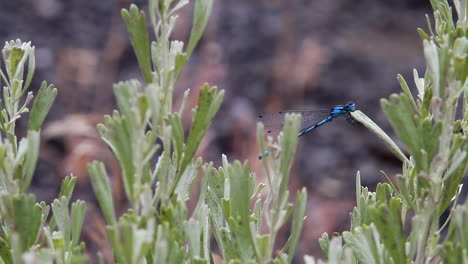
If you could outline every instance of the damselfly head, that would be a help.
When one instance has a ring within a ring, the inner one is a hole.
[[[355,111],[356,107],[355,108],[355,103],[351,102],[347,104],[346,104],[344,108],[345,110],[350,111]]]

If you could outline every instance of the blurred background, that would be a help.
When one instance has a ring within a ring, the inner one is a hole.
[[[256,117],[258,113],[288,109],[328,109],[336,105],[352,102],[393,137],[392,129],[380,108],[379,99],[400,91],[396,76],[400,72],[413,88],[412,70],[416,67],[422,76],[425,67],[422,50],[422,43],[415,28],[426,29],[425,14],[432,14],[428,0],[217,0],[205,34],[193,56],[186,67],[177,86],[174,105],[179,105],[183,93],[188,87],[193,91],[189,106],[196,105],[197,90],[205,81],[226,91],[225,99],[201,147],[200,156],[219,167],[222,153],[226,154],[229,160],[248,160],[259,181],[265,182],[262,165],[257,158],[259,151],[256,141]],[[142,79],[120,12],[132,3],[147,11],[147,1],[111,0],[90,1],[74,0],[0,0],[0,40],[7,41],[19,38],[24,41],[31,41],[36,48],[36,71],[31,88],[36,91],[43,79],[58,86],[59,95],[49,115],[42,134],[43,139],[38,169],[33,181],[32,191],[42,200],[49,202],[58,195],[61,179],[72,173],[79,177],[74,198],[88,200],[88,211],[84,237],[91,255],[100,249],[108,259],[112,251],[105,243],[105,226],[91,188],[86,170],[86,163],[96,159],[104,161],[113,177],[115,197],[122,211],[126,207],[119,178],[119,167],[95,130],[95,125],[116,107],[111,84],[133,78]],[[384,181],[380,169],[392,177],[401,170],[401,164],[379,140],[362,126],[349,124],[344,118],[340,118],[300,138],[289,189],[294,193],[303,187],[308,189],[308,212],[297,257],[307,254],[321,257],[318,241],[323,232],[333,233],[349,229],[349,215],[355,203],[355,172],[360,171],[363,184],[373,190],[378,182]],[[182,10],[173,37],[186,42],[191,28],[192,8],[191,4]],[[20,135],[26,129],[27,119],[23,119],[18,127]]]

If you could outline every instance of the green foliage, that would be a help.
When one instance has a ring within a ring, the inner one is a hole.
[[[439,246],[438,250],[442,260],[445,263],[468,263],[468,257],[467,253],[468,243],[468,230],[466,227],[466,222],[468,219],[468,210],[466,206],[457,206],[453,211],[452,220],[448,228],[448,232],[447,237],[444,243]]]
[[[131,5],[129,10],[122,9],[121,15],[125,23],[130,36],[130,39],[133,47],[141,70],[144,78],[145,82],[150,83],[152,82],[151,66],[150,57],[150,52],[146,21],[146,17],[143,11],[139,11],[135,5]]]
[[[298,243],[303,224],[306,208],[306,193],[305,189],[297,193],[295,206],[289,202],[289,192],[286,187],[293,155],[297,144],[297,134],[299,130],[300,115],[286,116],[284,135],[279,136],[279,143],[282,147],[282,151],[274,150],[264,161],[268,169],[269,191],[265,198],[260,193],[265,184],[255,185],[255,176],[246,164],[235,162],[230,165],[224,155],[223,160],[223,167],[215,169],[210,165],[206,165],[204,169],[204,176],[208,178],[203,185],[202,194],[211,213],[209,216],[210,222],[213,227],[214,236],[221,250],[224,260],[231,263],[291,263]],[[291,228],[291,234],[287,242],[275,256],[273,253],[276,237],[280,228],[289,220],[292,219]],[[259,123],[258,134],[263,141],[263,126]],[[253,202],[255,208],[250,208]]]
[[[379,234],[374,224],[369,225],[371,226],[364,225],[356,228],[351,232],[344,232],[343,237],[346,242],[346,244],[353,252],[357,260],[361,261],[363,263],[395,263],[389,254],[386,248],[381,244]]]
[[[173,90],[180,72],[200,39],[207,24],[213,3],[212,0],[195,0],[193,26],[187,48],[183,52],[183,43],[169,38],[177,20],[176,12],[186,4],[188,0],[149,0],[149,18],[155,34],[155,41],[149,44],[146,29],[145,14],[134,5],[122,12],[146,85],[134,80],[114,84],[114,90],[119,110],[106,117],[104,124],[98,125],[98,131],[118,160],[122,170],[125,193],[132,207],[117,220],[109,179],[103,164],[94,161],[88,166],[93,187],[106,220],[108,235],[117,263],[139,263],[143,261],[155,263],[213,263],[213,258],[210,240],[213,233],[224,260],[229,263],[291,263],[299,240],[306,209],[306,190],[298,192],[295,206],[289,202],[288,178],[297,143],[300,116],[287,116],[284,135],[280,136],[277,151],[264,164],[268,168],[269,190],[265,197],[260,192],[266,185],[256,183],[256,178],[247,163],[242,164],[237,161],[231,164],[223,156],[223,166],[217,169],[195,157],[201,143],[224,97],[224,92],[205,83],[199,90],[197,106],[192,111],[192,120],[189,131],[186,136],[181,120],[190,91],[185,92],[182,104],[177,112],[173,112]],[[291,219],[291,237],[278,253],[274,252],[276,237],[281,227],[287,223]],[[197,177],[201,177],[201,187],[197,205],[192,215],[188,215],[187,202],[192,196],[190,191]],[[263,129],[260,125],[258,134],[263,134]]]
[[[193,21],[193,25],[189,40],[187,50],[187,54],[189,58],[199,41],[207,25],[209,16],[211,12],[214,1],[206,0],[195,1],[195,5]]]
[[[399,139],[405,144],[415,161],[415,163],[423,168],[428,168],[436,150],[438,141],[432,140],[439,137],[441,133],[441,122],[436,122],[432,125],[431,117],[425,117],[423,120],[413,113],[412,106],[407,95],[402,93],[403,94],[390,96],[390,100],[382,99],[382,108],[389,118],[392,125]]]
[[[21,252],[24,252],[36,243],[40,230],[43,225],[43,218],[48,216],[42,217],[43,211],[41,207],[37,204],[36,204],[34,196],[22,194],[15,196],[6,196],[2,197],[0,210],[5,222],[5,230],[8,234],[10,231],[17,231],[18,239],[20,243],[20,248]]]
[[[42,83],[35,101],[32,108],[30,116],[29,125],[29,129],[37,131],[41,128],[44,121],[57,95],[57,91],[54,87],[54,85],[49,85],[44,81]]]
[[[401,201],[397,198],[391,198],[390,200],[380,204],[376,207],[370,208],[369,212],[372,220],[380,234],[382,240],[385,247],[389,252],[395,263],[408,263],[405,251],[405,244],[406,238],[403,232],[403,226],[401,216]]]
[[[92,184],[94,191],[101,206],[101,209],[105,219],[108,224],[113,225],[117,222],[115,213],[115,209],[113,200],[111,183],[106,173],[103,163],[95,161],[88,165],[88,171],[91,177]]]
[[[403,91],[381,100],[381,105],[399,139],[411,155],[409,160],[392,140],[373,122],[360,111],[355,111],[352,116],[367,127],[379,137],[403,163],[402,173],[396,176],[396,187],[383,172],[388,183],[379,184],[375,192],[371,192],[361,185],[358,174],[356,185],[357,205],[352,214],[351,231],[343,233],[344,248],[349,248],[356,259],[363,263],[467,263],[468,239],[466,226],[467,204],[457,205],[458,195],[462,187],[461,182],[466,172],[468,161],[467,157],[468,145],[467,133],[468,103],[466,93],[468,92],[467,69],[468,40],[467,7],[466,0],[454,0],[457,20],[452,17],[452,9],[446,0],[431,0],[435,23],[433,28],[428,17],[429,34],[420,29],[419,33],[422,38],[427,67],[424,78],[420,78],[414,69],[414,78],[416,89],[414,93],[401,75],[397,76]],[[341,251],[331,252],[328,245],[328,237],[324,236],[320,241],[327,260],[334,258],[340,263],[347,263]],[[439,218],[448,207],[451,213],[445,223],[439,223]]]
[[[34,48],[30,42],[26,43],[18,40],[7,42],[2,51],[4,66],[4,70],[0,69],[0,75],[3,82],[3,92],[0,102],[0,218],[0,257],[2,263],[24,263],[27,259],[45,263],[84,263],[86,259],[84,253],[84,244],[79,242],[80,234],[83,223],[85,208],[84,202],[80,201],[74,202],[69,213],[68,204],[76,179],[72,177],[66,177],[63,182],[60,199],[52,203],[53,218],[49,221],[50,206],[42,202],[37,202],[35,196],[31,194],[26,194],[34,174],[39,153],[41,127],[57,94],[57,89],[52,85],[43,82],[35,99],[29,117],[28,129],[26,137],[18,140],[15,129],[16,122],[29,110],[30,105],[34,98],[32,92],[27,92],[32,80],[35,68],[35,61]]]
[[[261,152],[268,150],[269,154],[262,160],[267,176],[267,184],[259,183],[247,162],[229,162],[225,155],[219,168],[196,157],[200,145],[224,99],[224,92],[205,83],[199,90],[197,107],[187,110],[184,105],[191,94],[187,89],[178,110],[174,110],[173,92],[180,73],[198,44],[208,23],[214,0],[194,0],[193,25],[186,48],[181,41],[171,40],[171,34],[176,24],[178,12],[189,0],[149,0],[149,24],[153,29],[155,41],[150,42],[145,13],[133,5],[122,13],[144,81],[130,80],[113,85],[118,108],[98,126],[98,131],[120,164],[126,197],[131,207],[119,217],[115,209],[111,184],[103,163],[96,161],[87,166],[106,224],[106,230],[116,263],[213,263],[212,234],[225,263],[292,263],[298,245],[306,211],[307,193],[305,189],[297,192],[295,203],[290,201],[289,178],[297,144],[300,115],[286,115],[284,130],[275,142],[270,136],[265,141],[263,125],[258,123],[257,134]],[[351,214],[351,231],[333,235],[331,241],[326,233],[319,240],[326,263],[468,263],[468,230],[465,225],[468,215],[467,204],[456,205],[468,163],[468,96],[467,64],[468,40],[467,0],[454,0],[455,14],[446,0],[430,0],[434,11],[434,27],[429,22],[429,32],[417,30],[422,38],[427,67],[422,79],[414,69],[415,92],[402,76],[397,76],[403,92],[381,100],[381,105],[397,137],[409,154],[409,158],[384,131],[361,111],[354,111],[351,116],[380,138],[402,163],[402,172],[396,176],[396,185],[382,172],[388,183],[379,184],[374,193],[361,185],[359,173],[356,182],[356,206]],[[70,202],[76,178],[68,177],[63,181],[60,195],[50,206],[36,201],[34,196],[25,194],[30,184],[38,158],[41,127],[57,94],[55,87],[43,82],[31,109],[27,136],[19,141],[15,133],[15,122],[27,112],[34,96],[28,90],[35,69],[34,46],[19,41],[6,43],[3,50],[4,68],[0,73],[4,86],[0,104],[0,258],[3,263],[23,263],[27,256],[40,263],[86,263],[85,246],[80,240],[86,206],[83,201]],[[291,235],[283,246],[277,243],[277,234],[289,222]],[[190,127],[184,128],[181,118],[185,111],[192,111]],[[197,198],[191,190],[199,177],[202,184]],[[450,214],[446,223],[439,223],[440,216],[449,208]],[[197,203],[193,212],[189,209],[188,201],[195,198]],[[312,257],[305,256],[305,263],[316,263]]]
[[[377,135],[380,139],[384,141],[384,142],[395,155],[398,158],[403,162],[410,164],[411,163],[409,159],[403,153],[397,145],[383,130],[361,111],[358,110],[351,113],[351,114],[353,118],[354,119],[359,122],[365,126],[371,131]]]

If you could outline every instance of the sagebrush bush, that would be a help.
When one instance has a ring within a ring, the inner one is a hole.
[[[257,134],[261,153],[268,150],[269,154],[263,161],[268,183],[258,183],[247,162],[229,162],[225,155],[220,169],[194,156],[223,99],[225,93],[205,83],[200,89],[197,106],[191,110],[184,107],[191,90],[186,91],[181,105],[174,105],[173,90],[181,72],[204,32],[214,0],[194,0],[193,25],[188,44],[170,38],[177,19],[177,11],[185,7],[189,0],[149,0],[149,18],[133,4],[122,12],[143,78],[118,83],[113,86],[118,108],[97,127],[102,138],[116,157],[122,170],[122,180],[130,208],[121,216],[116,215],[110,181],[103,163],[95,160],[87,168],[106,223],[106,230],[116,263],[214,263],[215,256],[227,263],[291,263],[298,245],[306,212],[306,189],[297,192],[295,203],[290,202],[288,184],[299,132],[300,114],[286,115],[284,130],[276,141],[269,137],[265,143],[263,125],[258,123]],[[402,162],[402,173],[396,176],[396,185],[385,175],[387,183],[379,184],[374,193],[361,185],[358,172],[356,182],[357,204],[352,214],[350,231],[334,235],[331,241],[325,233],[320,240],[326,263],[468,263],[468,210],[465,203],[458,204],[467,164],[467,117],[468,29],[466,0],[454,0],[455,13],[446,0],[431,0],[435,21],[433,27],[428,17],[429,33],[419,29],[423,42],[427,68],[423,79],[414,70],[415,90],[411,89],[402,76],[398,76],[403,92],[381,100],[381,104],[397,136],[410,154],[409,159],[387,134],[362,112],[354,111],[351,116],[375,133]],[[33,195],[26,194],[37,162],[41,126],[58,92],[53,86],[43,82],[31,108],[27,136],[18,141],[15,132],[15,123],[30,107],[34,95],[28,90],[35,68],[34,47],[18,40],[6,43],[2,53],[4,65],[1,75],[3,87],[0,122],[0,257],[3,263],[83,263],[88,261],[80,237],[86,206],[83,201],[70,202],[76,178],[66,176],[58,198],[50,205],[37,201]],[[199,176],[202,183],[195,208],[191,214],[187,206],[188,198],[193,199],[192,188]],[[290,237],[284,245],[277,245],[278,229],[290,223]],[[192,111],[192,122],[186,134],[180,117],[186,111]],[[443,223],[438,222],[444,210],[450,210],[449,218]],[[149,42],[148,21],[155,40]],[[314,257],[305,256],[305,263],[315,263]],[[212,236],[216,241],[217,251],[213,249]]]

